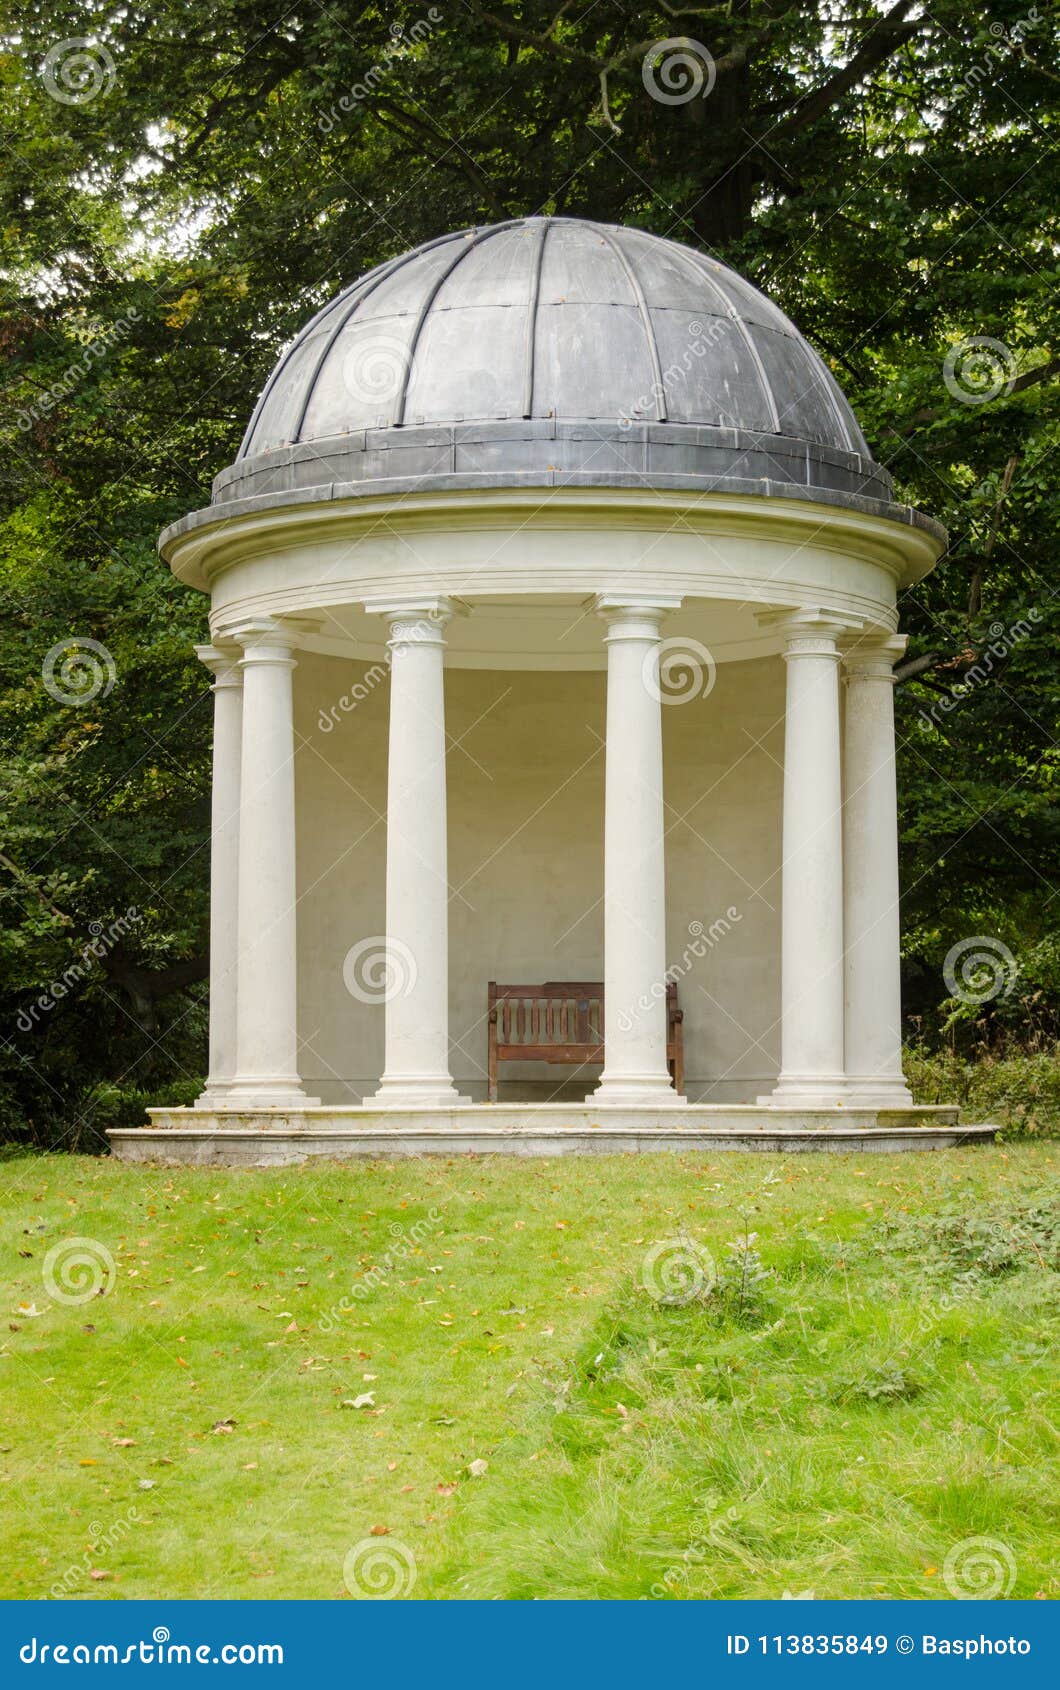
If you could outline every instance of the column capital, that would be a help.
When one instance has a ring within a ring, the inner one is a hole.
[[[863,620],[849,613],[818,606],[806,606],[792,609],[772,608],[755,615],[759,626],[778,632],[783,640],[782,656],[786,659],[807,656],[820,656],[838,660],[840,642],[855,636],[864,626]]]
[[[683,601],[680,596],[667,596],[632,591],[619,593],[605,593],[597,595],[594,601],[594,610],[606,624],[605,643],[623,639],[656,641],[659,636],[660,624],[666,615],[679,609]]]
[[[244,683],[240,666],[242,655],[240,648],[234,643],[229,646],[210,644],[197,645],[193,648],[196,655],[213,676],[213,690],[216,691],[226,687],[240,689]]]
[[[908,636],[878,630],[868,632],[843,648],[842,656],[848,683],[860,680],[876,680],[894,683],[894,666],[906,651]]]
[[[270,664],[294,667],[296,662],[293,653],[293,630],[276,618],[261,616],[225,627],[221,635],[221,639],[234,641],[242,650],[241,664]]]
[[[391,632],[390,647],[414,645],[445,645],[445,629],[454,614],[468,614],[468,608],[460,601],[445,595],[416,594],[365,600],[364,605],[367,614],[385,617]]]

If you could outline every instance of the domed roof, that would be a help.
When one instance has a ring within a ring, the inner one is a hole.
[[[823,360],[774,304],[731,270],[690,247],[639,230],[565,218],[527,218],[443,236],[372,270],[329,303],[306,325],[277,365],[254,411],[236,462],[215,482],[214,503],[319,489],[318,497],[483,486],[578,485],[680,487],[826,498],[833,503],[891,501],[891,479],[871,458],[853,413]]]

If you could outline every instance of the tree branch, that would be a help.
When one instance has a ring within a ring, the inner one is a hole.
[[[135,1015],[144,1029],[153,1029],[157,1024],[156,1006],[158,1001],[206,978],[209,972],[209,955],[174,962],[158,970],[147,969],[131,962],[116,949],[102,959],[103,972],[128,994]]]
[[[442,157],[432,160],[435,169],[441,166],[453,155],[461,173],[481,192],[498,221],[503,221],[509,213],[490,179],[472,157],[458,143],[454,143],[428,121],[410,112],[388,96],[377,95],[375,104],[380,110],[380,117],[385,126],[392,127],[409,140],[408,130],[417,133],[445,149]],[[387,125],[387,112],[394,121]],[[402,129],[402,123],[407,125],[408,129]]]
[[[935,668],[944,658],[944,654],[937,651],[933,651],[897,666],[894,671],[894,678],[898,684],[918,677]]]
[[[918,34],[929,20],[925,17],[907,22],[903,21],[917,0],[898,0],[891,10],[874,25],[847,65],[820,87],[799,101],[789,116],[769,133],[786,137],[812,125],[836,104],[840,98],[888,58],[906,41]]]

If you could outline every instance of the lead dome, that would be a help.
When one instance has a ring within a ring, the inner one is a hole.
[[[312,489],[319,496],[498,486],[654,486],[819,497],[830,503],[891,504],[891,478],[873,460],[851,409],[823,360],[773,302],[731,270],[689,247],[637,229],[564,218],[528,218],[446,235],[373,269],[332,300],[306,325],[279,361],[255,408],[236,461],[214,484],[214,504]]]

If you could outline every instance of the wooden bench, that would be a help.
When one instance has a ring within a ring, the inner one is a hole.
[[[602,982],[548,982],[538,985],[491,983],[488,988],[488,1098],[497,1102],[499,1063],[515,1061],[542,1061],[554,1064],[590,1064],[604,1061],[604,990]],[[666,984],[667,1037],[667,1065],[677,1093],[683,1087],[683,1011],[679,1008],[676,982]]]

